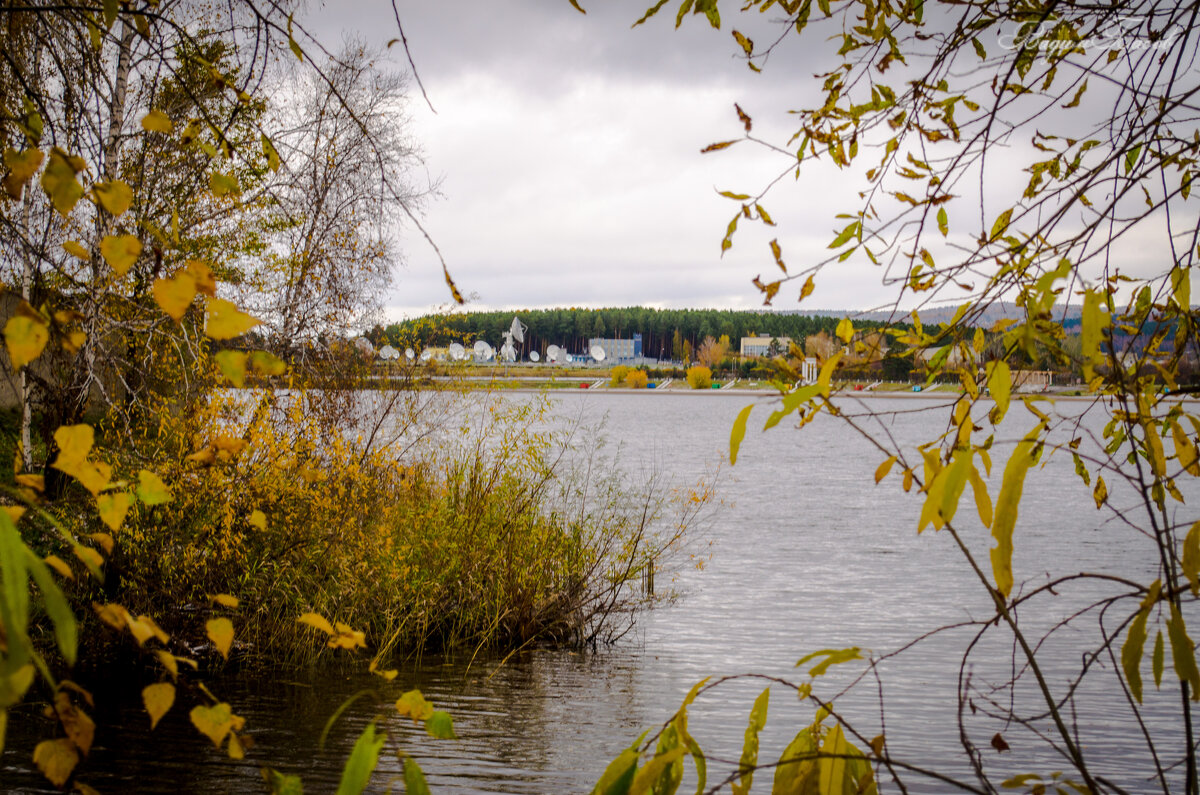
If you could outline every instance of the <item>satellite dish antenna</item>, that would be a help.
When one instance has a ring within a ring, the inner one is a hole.
[[[491,360],[495,354],[490,344],[483,340],[477,340],[474,344],[472,349],[474,356],[477,361],[484,362]]]
[[[457,342],[451,344],[447,350],[452,361],[460,361],[466,358],[466,354],[464,346]]]
[[[519,343],[524,342],[524,332],[527,327],[521,323],[518,317],[514,316],[509,332],[512,339]]]
[[[433,357],[433,353],[432,349],[426,349],[421,352],[420,357],[420,361],[426,363],[430,361]]]
[[[606,357],[606,353],[603,347],[599,345],[592,345],[589,352],[593,360],[597,362],[602,362]]]
[[[370,341],[363,337],[358,337],[353,340],[353,343],[358,350],[368,355],[374,356],[376,352],[374,347]]]
[[[533,362],[538,362],[540,359],[540,354],[536,351],[531,351],[529,354],[529,359]]]
[[[415,357],[415,352],[413,348],[409,347],[405,351],[405,357],[411,362]]]
[[[389,345],[385,345],[379,349],[378,354],[383,360],[391,360],[399,358],[399,353],[396,349]]]
[[[553,363],[558,363],[559,357],[562,351],[558,346],[551,344],[546,351],[546,357],[548,362]]]

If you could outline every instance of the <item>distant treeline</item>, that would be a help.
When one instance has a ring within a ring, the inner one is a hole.
[[[376,345],[387,343],[397,347],[409,346],[426,347],[482,339],[498,347],[516,315],[527,328],[523,350],[544,352],[548,344],[558,345],[573,353],[584,353],[589,338],[631,338],[636,332],[642,335],[644,356],[681,359],[685,343],[693,351],[708,337],[728,336],[735,352],[742,336],[788,337],[800,344],[810,335],[825,332],[832,334],[840,317],[812,316],[751,311],[627,307],[595,309],[578,308],[489,312],[426,316],[402,323],[375,327],[365,335]],[[881,324],[861,321],[856,327],[871,328]]]

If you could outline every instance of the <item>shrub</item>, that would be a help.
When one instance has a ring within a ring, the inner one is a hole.
[[[625,376],[624,380],[627,387],[634,389],[642,389],[646,388],[649,380],[646,372],[642,370],[631,370]]]
[[[610,373],[611,377],[611,385],[615,387],[621,385],[624,381],[628,373],[631,372],[631,368],[625,365],[617,365],[611,369]]]
[[[698,365],[690,368],[686,371],[686,376],[689,386],[694,389],[710,389],[712,381],[712,374],[709,368],[702,365]]]

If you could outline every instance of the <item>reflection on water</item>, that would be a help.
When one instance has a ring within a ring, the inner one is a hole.
[[[354,739],[365,722],[378,715],[403,750],[419,759],[435,792],[588,792],[608,762],[644,730],[667,720],[691,685],[705,677],[752,671],[804,680],[793,663],[812,649],[857,645],[882,655],[933,629],[988,615],[989,602],[945,533],[915,534],[920,498],[900,492],[897,474],[875,487],[871,476],[883,455],[827,417],[800,431],[749,432],[736,467],[720,473],[725,506],[709,529],[712,556],[703,570],[682,569],[673,584],[683,598],[642,617],[635,635],[598,654],[532,650],[506,660],[426,658],[403,666],[400,679],[381,688],[376,678],[353,674],[311,681],[227,676],[211,684],[244,717],[255,744],[244,762],[231,762],[196,733],[178,705],[152,734],[134,684],[121,693],[99,692],[97,742],[82,779],[103,792],[261,792],[260,765],[302,775],[308,792],[332,791]],[[880,664],[880,682],[868,681],[838,701],[838,708],[861,723],[867,738],[885,730],[892,752],[964,777],[955,707],[961,653],[979,627],[948,630]],[[1153,545],[1098,513],[1067,458],[1052,458],[1028,480],[1015,540],[1017,580],[1029,588],[1061,573],[1105,570],[1140,562],[1153,579]],[[747,399],[724,395],[612,395],[584,393],[555,396],[563,416],[609,414],[609,435],[626,444],[621,465],[634,474],[660,465],[683,483],[691,483],[726,457],[729,428]],[[1107,774],[1134,791],[1146,790],[1144,753],[1107,723],[1126,720],[1114,679],[1101,676],[1081,697],[1080,734]],[[711,756],[737,759],[751,702],[764,683],[745,680],[716,691],[693,707],[690,728]],[[1002,727],[1013,750],[1001,758],[985,745],[992,731],[981,714],[971,720],[992,770],[1049,771],[1065,766],[1020,728]],[[399,693],[414,686],[454,715],[460,741],[433,741],[388,707]],[[939,434],[935,415],[911,412],[931,401],[875,399],[882,427],[901,441],[925,441]],[[811,709],[785,690],[774,690],[761,758],[775,759],[796,729],[812,719]],[[1069,629],[1052,635],[1046,650],[1052,684],[1065,682],[1091,637]],[[6,791],[37,791],[42,782],[18,773],[37,738],[24,734],[10,737],[0,781]],[[1020,617],[1026,627],[1049,626],[1044,610],[1060,617],[1096,595],[1094,585],[1065,586],[1047,604]],[[1014,655],[1000,634],[979,646],[970,675],[1002,678]],[[1151,725],[1182,735],[1164,708],[1178,694],[1164,683],[1163,693],[1147,693]],[[965,506],[957,518],[972,550],[987,561],[988,532]],[[317,744],[326,721],[342,701],[364,690],[331,731],[324,751]],[[383,792],[402,767],[389,751],[372,786]],[[989,484],[995,495],[1009,446],[999,447]],[[939,791],[930,781],[913,777],[914,792]],[[1097,430],[1104,419],[1088,416],[1086,426]],[[1110,483],[1114,500],[1132,499]],[[848,681],[835,669],[830,685]],[[28,723],[29,709],[9,726]]]

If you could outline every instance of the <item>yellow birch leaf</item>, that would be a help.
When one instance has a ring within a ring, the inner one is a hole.
[[[1103,505],[1107,498],[1107,491],[1106,486],[1102,477],[1098,476],[1096,485],[1093,491],[1094,500],[1098,509]]]
[[[401,716],[410,716],[414,722],[426,721],[434,712],[433,707],[423,696],[419,690],[414,689],[403,694],[395,703],[396,708]]]
[[[241,351],[225,350],[217,353],[214,358],[222,374],[237,388],[243,388],[245,383],[245,376],[248,354]]]
[[[14,371],[18,370],[34,360],[40,355],[49,339],[49,330],[46,324],[37,318],[22,314],[12,316],[5,325],[3,332],[10,360]]]
[[[245,333],[261,322],[247,314],[242,312],[231,302],[221,299],[211,299],[208,305],[208,319],[206,329],[206,334],[213,339],[223,340],[235,338]]]
[[[119,216],[126,212],[132,204],[133,194],[129,186],[122,181],[114,180],[109,182],[93,184],[92,188],[98,203],[113,216]]]
[[[135,619],[127,613],[126,618],[127,625],[139,646],[144,646],[146,641],[155,638],[164,644],[168,642],[169,637],[156,623],[153,619],[145,615],[140,615]]]
[[[94,740],[95,722],[72,702],[68,693],[60,691],[56,694],[55,703],[55,711],[64,730],[71,742],[86,756],[89,752]]]
[[[142,697],[145,708],[151,719],[151,729],[153,730],[161,719],[170,709],[174,702],[176,693],[174,686],[169,683],[161,682],[146,686],[142,692]]]
[[[68,426],[61,426],[54,432],[54,440],[59,452],[52,466],[68,474],[85,462],[94,444],[94,428],[86,423]]]
[[[90,254],[83,245],[76,241],[68,240],[62,244],[63,249],[73,256],[86,262],[90,259]]]
[[[171,501],[173,495],[156,473],[143,469],[139,473],[139,483],[135,490],[138,498],[148,506],[164,504]]]
[[[190,711],[189,716],[193,725],[213,742],[215,747],[220,747],[226,735],[233,729],[237,721],[232,712],[230,705],[226,703],[220,703],[210,707],[196,706]]]
[[[98,512],[105,525],[115,532],[122,526],[131,503],[131,495],[126,492],[120,492],[111,494],[102,494],[97,499]],[[111,555],[112,536],[108,536],[107,552]]]
[[[348,625],[338,622],[336,625],[336,633],[327,643],[328,648],[342,648],[350,650],[359,647],[365,647],[365,633],[351,629]]]
[[[22,506],[0,506],[3,511],[8,514],[14,525],[18,523],[21,517],[26,513],[26,509]]]
[[[1189,582],[1193,596],[1200,595],[1200,520],[1192,525],[1184,540],[1183,545],[1181,564],[1183,571]]]
[[[44,562],[52,568],[61,576],[65,579],[74,579],[74,574],[70,567],[62,559],[55,555],[50,555],[44,558]]]
[[[267,530],[267,522],[266,515],[261,510],[257,510],[252,511],[248,519],[249,524],[263,531]]]
[[[155,651],[155,655],[166,670],[172,677],[172,679],[177,679],[178,673],[178,662],[174,655],[167,651],[159,649]]]
[[[37,149],[31,149],[20,152],[13,149],[6,149],[4,153],[4,164],[9,173],[3,178],[3,188],[12,199],[19,199],[25,186],[32,178],[40,167],[44,159],[43,153]]]
[[[197,291],[210,297],[214,297],[216,289],[216,279],[207,263],[201,260],[193,260],[187,261],[184,270],[193,277]]]
[[[57,211],[65,218],[84,194],[84,189],[75,177],[87,166],[81,158],[71,156],[58,147],[53,147],[49,160],[40,183]]]
[[[39,474],[23,473],[15,476],[14,480],[17,485],[33,489],[40,492],[44,490],[44,476]]]
[[[1179,464],[1190,475],[1200,477],[1200,458],[1198,460],[1196,444],[1187,435],[1175,420],[1170,421],[1176,455]]]
[[[335,634],[335,630],[328,620],[318,614],[310,612],[302,615],[296,620],[301,623],[306,624],[331,636]]]
[[[111,555],[114,545],[114,541],[111,535],[107,533],[97,532],[88,535],[88,538],[100,544],[107,555]]]
[[[897,456],[893,455],[884,461],[876,470],[874,474],[874,478],[876,485],[886,477],[890,470],[897,460]]]
[[[209,596],[209,599],[220,605],[231,609],[238,607],[239,601],[237,598],[227,594],[217,594]]]
[[[987,387],[996,404],[995,416],[992,420],[993,424],[998,424],[1006,412],[1009,406],[1012,382],[1009,365],[1004,361],[996,361],[988,365]]]
[[[100,244],[100,253],[118,277],[124,276],[134,264],[142,252],[142,243],[134,236],[130,235],[110,236],[103,237]]]
[[[234,760],[243,760],[245,753],[244,748],[236,733],[231,732],[228,748],[228,757]]]
[[[45,777],[58,788],[64,786],[79,760],[79,756],[74,744],[67,737],[58,739],[42,741],[35,748],[33,755],[33,760]]]
[[[227,618],[215,618],[206,622],[206,634],[224,658],[228,660],[228,655],[234,636],[234,629],[231,621]]]
[[[287,369],[286,364],[280,359],[271,353],[264,351],[254,351],[249,356],[249,364],[255,371],[268,376],[276,376],[284,374]]]
[[[1184,619],[1177,605],[1171,601],[1170,606],[1170,616],[1167,621],[1168,637],[1171,647],[1174,668],[1180,680],[1191,684],[1191,700],[1200,702],[1200,669],[1198,669],[1195,657],[1195,647],[1187,633]]]
[[[166,114],[159,110],[153,109],[142,119],[141,124],[144,130],[151,132],[156,132],[166,134],[173,132],[174,124]]]
[[[163,311],[178,322],[190,306],[196,294],[197,289],[194,277],[186,271],[181,271],[172,278],[164,278],[156,279],[152,287],[152,292],[155,300]]]
[[[1026,473],[1033,462],[1034,440],[1027,437],[1017,445],[1006,465],[1000,491],[996,501],[992,531],[996,544],[990,553],[997,590],[1007,599],[1013,584],[1012,561],[1012,536],[1016,521]]]
[[[212,194],[217,197],[222,197],[230,194],[237,196],[240,192],[240,186],[236,176],[224,174],[219,172],[215,172],[210,175],[209,183]]]
[[[80,545],[77,545],[72,548],[74,553],[82,562],[98,569],[103,563],[103,559],[97,551],[91,548]]]
[[[1084,382],[1091,382],[1095,376],[1094,367],[1105,360],[1101,346],[1104,339],[1104,332],[1110,324],[1109,314],[1103,306],[1103,298],[1099,292],[1089,289],[1085,291],[1081,319],[1081,354],[1083,378]]]
[[[843,317],[836,327],[836,335],[845,343],[849,343],[853,337],[854,333],[854,328],[852,323],[847,317]]]
[[[976,469],[972,466],[970,481],[972,486],[979,518],[985,527],[991,527],[993,520],[993,508],[991,499],[984,482]]]
[[[86,462],[70,473],[90,492],[96,497],[110,484],[112,470],[111,466],[103,462]]]
[[[115,629],[123,631],[127,628],[130,617],[127,610],[122,606],[116,603],[110,603],[103,606],[93,602],[93,607],[98,617],[102,622]]]

